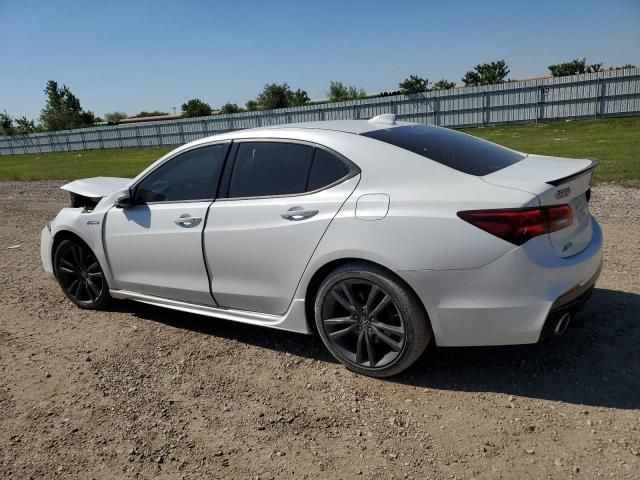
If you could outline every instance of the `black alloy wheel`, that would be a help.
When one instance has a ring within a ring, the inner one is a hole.
[[[367,265],[366,269],[356,264],[352,266],[348,265],[329,275],[320,287],[316,302],[316,325],[326,346],[335,357],[352,370],[374,376],[387,376],[399,373],[415,361],[425,349],[431,335],[431,330],[423,308],[413,293],[408,290],[405,285],[382,270]]]
[[[94,254],[86,244],[69,239],[63,241],[57,246],[54,257],[54,273],[65,295],[74,303],[82,308],[93,309],[102,308],[110,298],[107,283],[99,262]]]

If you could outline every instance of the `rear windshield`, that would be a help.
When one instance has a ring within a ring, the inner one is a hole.
[[[482,176],[490,174],[518,162],[524,158],[522,154],[490,142],[446,128],[441,128],[425,125],[407,125],[361,133],[361,135],[385,142],[410,151],[467,174]]]

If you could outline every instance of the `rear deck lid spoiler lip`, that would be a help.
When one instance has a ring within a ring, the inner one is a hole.
[[[580,176],[589,171],[592,170],[598,166],[600,162],[596,159],[589,158],[591,164],[577,172],[573,173],[570,175],[557,179],[545,182],[548,184],[553,186],[557,186],[561,184],[569,181]]]

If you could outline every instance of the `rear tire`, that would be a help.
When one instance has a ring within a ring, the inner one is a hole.
[[[64,239],[55,249],[53,265],[55,275],[64,293],[73,303],[82,308],[95,310],[104,308],[110,300],[109,288],[103,271],[95,255],[85,243],[74,239]]]
[[[401,280],[379,267],[355,262],[341,266],[329,274],[320,285],[314,304],[315,323],[323,342],[332,355],[352,371],[374,377],[386,377],[398,374],[413,364],[425,350],[432,335],[430,324],[422,305],[416,296]]]

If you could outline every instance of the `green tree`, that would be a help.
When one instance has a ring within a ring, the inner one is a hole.
[[[182,117],[193,117],[208,116],[212,114],[212,109],[210,105],[204,102],[199,99],[192,99],[182,105]]]
[[[499,60],[499,61],[477,65],[472,71],[468,71],[462,79],[466,86],[473,86],[497,84],[504,83],[510,71],[505,60]]]
[[[95,120],[95,116],[92,112],[83,110],[79,100],[70,90],[66,85],[59,87],[57,82],[52,80],[48,81],[44,91],[47,98],[45,106],[41,112],[41,120],[43,125],[46,130],[56,130],[77,128],[91,126]]]
[[[281,84],[275,83],[266,84],[262,92],[260,92],[255,100],[250,100],[245,103],[247,111],[266,110],[271,109],[291,107],[302,106],[307,105],[310,101],[309,97],[306,91],[299,89],[292,91],[290,86],[286,82]]]
[[[434,83],[433,88],[435,90],[447,90],[455,87],[456,86],[455,82],[451,82],[445,79],[442,79]]]
[[[411,75],[407,78],[399,83],[399,89],[402,94],[412,94],[425,92],[429,91],[429,80],[426,78],[422,78],[416,75]]]
[[[576,59],[563,63],[547,66],[553,76],[555,77],[572,75],[597,72],[602,71],[602,63],[586,64],[586,57],[581,59]]]
[[[127,114],[125,112],[113,111],[115,112],[110,112],[105,114],[105,118],[107,122],[111,122],[115,123],[119,122],[119,121],[127,118]]]
[[[604,64],[602,63],[595,63],[597,64],[592,64],[587,66],[587,73],[593,73],[603,71],[602,65]]]
[[[352,100],[364,98],[367,96],[364,89],[353,86],[345,86],[342,82],[336,81],[331,81],[330,84],[329,90],[327,94],[331,102],[336,102]]]
[[[19,134],[25,135],[33,133],[37,131],[37,128],[33,120],[29,120],[24,116],[20,117],[15,120],[16,124],[16,129]]]
[[[280,84],[274,83],[266,84],[263,90],[256,99],[261,108],[266,110],[280,108],[285,108],[289,106],[292,93],[288,84],[286,83]]]
[[[13,118],[4,110],[0,115],[0,135],[13,135],[17,132],[13,124]]]
[[[152,111],[150,112],[146,111],[142,111],[139,113],[128,118],[139,118],[155,116],[165,116],[170,114],[166,112],[157,111],[156,109],[156,111]]]
[[[258,102],[255,100],[250,100],[246,102],[245,107],[247,111],[256,111],[260,110],[260,106]]]
[[[303,106],[307,105],[310,101],[310,99],[306,91],[298,89],[294,92],[289,92],[289,106],[295,107],[298,106]]]
[[[554,78],[555,77],[573,75],[586,73],[586,57],[581,59],[575,59],[571,61],[552,65],[549,65],[548,68]]]
[[[220,112],[222,114],[230,114],[239,113],[241,110],[236,103],[227,103],[221,107]]]

